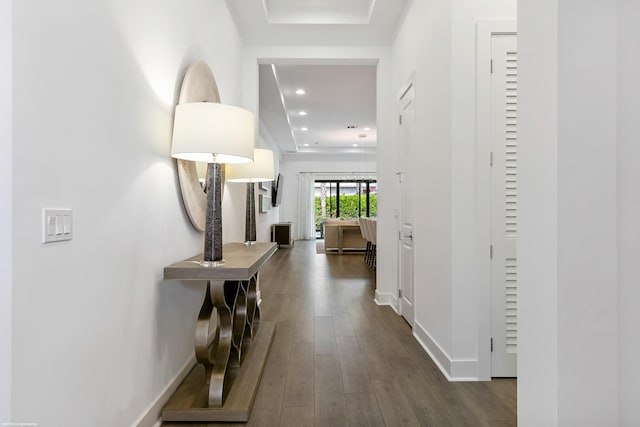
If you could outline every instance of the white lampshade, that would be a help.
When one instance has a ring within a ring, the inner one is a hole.
[[[176,105],[171,155],[176,158],[211,163],[244,163],[251,162],[253,158],[254,140],[254,116],[250,111],[238,107],[212,102],[195,102]]]
[[[254,160],[252,163],[234,164],[227,166],[225,173],[225,180],[232,182],[262,182],[275,180],[274,159],[273,151],[265,149],[254,149]]]

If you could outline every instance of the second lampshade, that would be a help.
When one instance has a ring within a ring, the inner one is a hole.
[[[265,149],[254,149],[254,163],[234,164],[227,165],[226,172],[226,181],[233,182],[243,182],[247,183],[246,203],[245,241],[249,243],[256,240],[255,195],[255,182],[261,182],[274,181],[275,177],[274,160],[273,151]]]

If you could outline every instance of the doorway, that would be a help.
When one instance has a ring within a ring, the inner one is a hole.
[[[285,193],[278,209],[271,213],[270,221],[275,220],[294,223],[295,239],[321,239],[323,235],[323,223],[326,218],[373,216],[371,204],[376,202],[377,110],[378,61],[374,59],[258,59],[258,107],[260,127],[259,134],[260,145],[269,146],[280,154],[278,168],[284,182]],[[313,182],[300,183],[298,179],[303,174],[310,176]]]

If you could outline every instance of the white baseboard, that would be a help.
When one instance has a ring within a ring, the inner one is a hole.
[[[478,359],[452,359],[428,333],[416,320],[413,330],[413,335],[441,371],[448,381],[454,382],[471,381],[479,381],[478,376]]]
[[[451,381],[461,382],[464,381],[480,381],[478,374],[478,359],[454,359],[451,363]]]
[[[186,362],[174,378],[169,383],[163,391],[147,409],[142,417],[135,423],[133,425],[137,427],[158,427],[162,424],[161,417],[162,410],[168,401],[192,369],[196,364],[195,354]]]
[[[380,293],[376,289],[374,302],[379,306],[388,305],[392,307],[397,314],[398,311],[397,307],[398,305],[398,300],[396,296],[390,293]]]

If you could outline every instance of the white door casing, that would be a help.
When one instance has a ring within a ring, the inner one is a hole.
[[[400,313],[410,325],[414,326],[414,237],[413,233],[415,213],[415,180],[413,174],[413,158],[415,139],[415,109],[414,100],[415,92],[412,82],[402,93],[400,97],[399,137],[401,170],[399,174],[401,193],[399,232],[400,243],[399,248],[399,309]]]
[[[491,369],[491,377],[517,377],[517,239],[518,235],[517,138],[517,40],[515,35],[503,34],[493,34],[491,40],[491,191],[490,235],[491,241],[490,259],[491,293],[491,332],[492,336]]]

